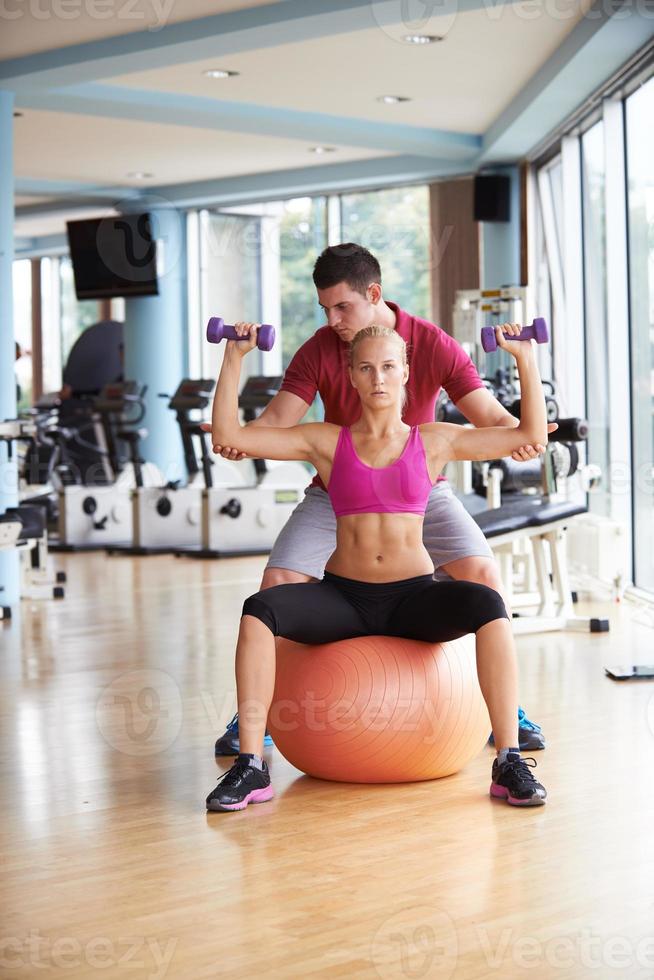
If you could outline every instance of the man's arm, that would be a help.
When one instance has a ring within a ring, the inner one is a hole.
[[[310,406],[301,398],[293,393],[280,390],[271,400],[259,416],[247,424],[248,426],[291,427],[297,425],[306,414]],[[246,454],[230,447],[214,444],[213,451],[227,459],[238,461],[246,458]],[[204,431],[211,431],[211,424],[203,424]]]
[[[514,428],[519,425],[519,420],[509,413],[486,388],[478,388],[459,399],[455,406],[476,428],[499,427]],[[545,447],[539,444],[535,446],[524,446],[512,452],[512,458],[517,461],[532,459],[545,452]],[[548,433],[554,431],[558,426],[551,422],[548,426]]]
[[[300,422],[310,408],[306,401],[293,393],[280,389],[257,418],[248,424],[281,427],[288,427],[296,425]]]
[[[492,426],[505,427],[515,427],[519,424],[519,420],[510,414],[490,392],[487,388],[477,388],[458,400],[456,404],[457,409],[477,428],[483,428]]]

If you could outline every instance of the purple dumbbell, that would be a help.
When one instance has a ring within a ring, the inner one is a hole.
[[[221,317],[211,317],[208,322],[206,335],[207,339],[210,343],[220,343],[223,339],[234,340],[244,340],[249,338],[238,336],[233,325],[225,324]],[[268,351],[272,349],[275,341],[275,328],[271,325],[267,324],[263,324],[259,327],[257,339],[257,347],[263,351]]]
[[[544,318],[535,318],[532,324],[524,327],[517,336],[509,336],[505,334],[510,341],[517,340],[521,341],[534,339],[538,343],[546,343],[549,339],[546,321]],[[483,349],[487,353],[494,352],[497,348],[497,341],[494,327],[484,327],[481,331],[481,341]]]

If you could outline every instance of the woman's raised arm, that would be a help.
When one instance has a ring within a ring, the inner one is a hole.
[[[239,419],[238,394],[242,358],[256,346],[257,324],[239,323],[234,326],[241,336],[250,338],[246,340],[227,342],[222,365],[215,392],[212,411],[212,440],[214,444],[225,445],[255,458],[265,458],[273,460],[303,460],[315,463],[316,459],[324,454],[324,445],[329,436],[324,430],[338,427],[327,426],[323,423],[310,423],[281,428],[270,426],[242,426]]]
[[[454,424],[436,423],[421,427],[421,431],[426,438],[432,454],[445,461],[453,459],[486,460],[506,457],[524,445],[546,445],[548,432],[545,402],[533,342],[511,340],[521,329],[519,324],[504,324],[503,327],[496,327],[497,345],[511,353],[517,362],[521,393],[520,424],[513,428],[500,427],[468,428]]]

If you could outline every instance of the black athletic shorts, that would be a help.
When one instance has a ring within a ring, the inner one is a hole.
[[[251,615],[261,620],[274,635],[309,644],[319,644],[365,635],[389,635],[431,642],[443,642],[476,632],[484,625],[499,618],[508,618],[502,598],[495,590],[480,584],[463,581],[435,582],[430,574],[388,583],[369,583],[353,580],[325,572],[323,579],[316,583],[285,584],[261,591],[245,600],[242,615]]]

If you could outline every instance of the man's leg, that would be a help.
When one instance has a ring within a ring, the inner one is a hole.
[[[336,519],[327,493],[319,488],[310,488],[283,528],[274,545],[260,585],[260,591],[284,584],[295,584],[318,581],[322,578],[325,564],[336,546]],[[238,718],[237,712],[228,724],[225,733],[215,742],[215,756],[238,755],[240,748]],[[270,748],[273,744],[271,736],[266,731],[264,745]]]
[[[488,586],[498,592],[504,600],[509,618],[511,613],[505,587],[491,549],[475,521],[455,496],[448,483],[442,482],[434,488],[430,498],[425,519],[424,542],[434,563],[436,580],[465,580]],[[530,721],[520,706],[518,714],[520,744],[521,750],[530,751],[546,748],[540,726]]]
[[[440,566],[439,570],[446,573],[451,579],[469,581],[485,585],[495,590],[502,596],[510,620],[512,614],[506,592],[495,558],[474,555],[450,561]]]
[[[280,585],[285,584],[296,584],[319,581],[318,579],[286,568],[280,568],[267,566],[264,571],[260,586],[260,591]]]

